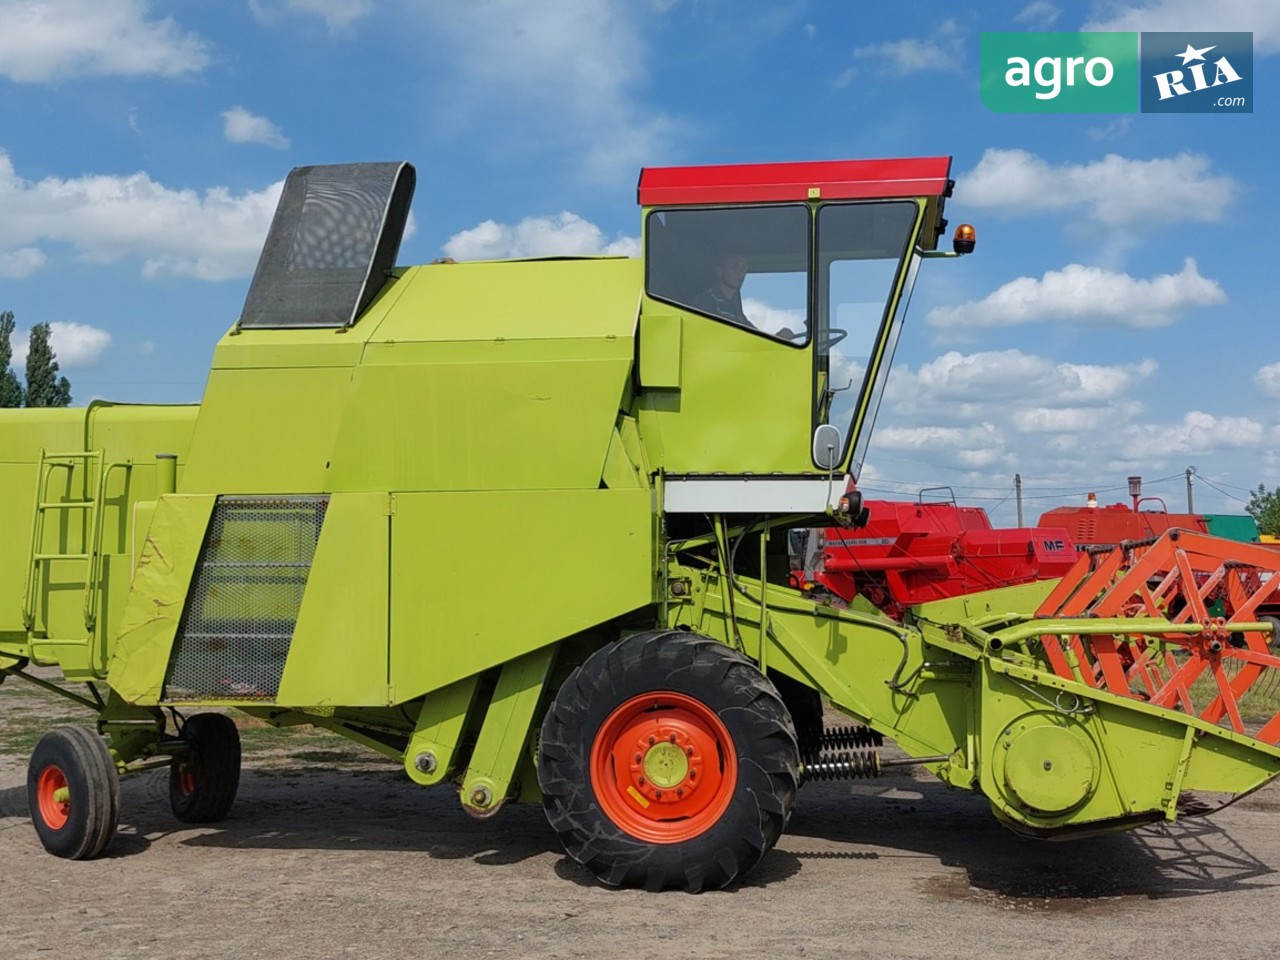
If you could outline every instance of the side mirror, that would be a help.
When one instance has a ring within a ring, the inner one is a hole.
[[[832,424],[821,424],[816,428],[813,439],[812,454],[814,462],[821,468],[829,471],[835,469],[838,463],[840,451],[843,445],[840,430]]]

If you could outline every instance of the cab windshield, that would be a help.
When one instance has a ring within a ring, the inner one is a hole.
[[[815,424],[829,423],[840,428],[844,441],[843,458],[850,436],[859,436],[850,473],[858,476],[905,315],[919,260],[914,256],[904,277],[904,259],[909,252],[919,209],[913,201],[828,204],[821,208],[817,217],[818,333],[815,354]]]

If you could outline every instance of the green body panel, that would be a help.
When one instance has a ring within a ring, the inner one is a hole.
[[[369,346],[370,362],[356,371],[333,455],[330,489],[457,490],[588,488],[597,486],[631,362],[630,346],[609,345],[612,355],[553,360],[526,345],[485,343],[474,347],[486,360],[467,365],[427,359],[435,350],[424,345]],[[563,437],[564,445],[548,446],[544,440],[550,432]]]
[[[336,494],[331,496],[279,687],[277,703],[293,706],[375,706],[389,704],[389,586],[390,498],[385,494]]]
[[[641,432],[652,457],[667,473],[818,473],[811,462],[812,402],[808,389],[797,389],[797,384],[807,385],[812,379],[813,351],[745,332],[731,324],[690,313],[681,315],[678,364],[671,355],[672,322],[659,324],[665,343],[658,360],[664,380],[678,368],[679,388],[646,391],[637,403]],[[676,308],[646,300],[645,308],[671,315]]]
[[[112,689],[126,702],[147,705],[159,703],[174,639],[186,604],[188,590],[215,499],[212,495],[173,495],[160,499],[138,557],[132,587],[115,635],[107,679]]]
[[[642,387],[675,389],[681,386],[682,352],[683,347],[682,334],[684,316],[676,311],[670,314],[654,313],[642,314],[641,321],[639,368],[639,379]]]
[[[536,491],[508,492],[497,498],[480,492],[396,495],[391,540],[391,701],[405,702],[652,603],[654,558],[651,531],[651,497],[648,490]]]
[[[290,369],[214,369],[210,374],[201,411],[214,411],[199,418],[192,442],[190,464],[180,484],[181,491],[194,493],[277,494],[313,493],[327,489],[327,468],[351,377],[350,367],[302,367]]]
[[[0,522],[8,533],[0,553],[0,651],[60,665],[69,679],[104,677],[110,639],[115,634],[132,573],[132,559],[146,530],[146,510],[139,505],[155,499],[157,488],[156,454],[169,453],[177,456],[179,472],[184,471],[198,408],[191,406],[133,406],[96,402],[84,408],[0,410]],[[36,543],[31,542],[38,486],[40,501],[46,504]],[[92,563],[75,557],[91,551],[98,555]],[[33,564],[33,552],[56,558]]]
[[[578,258],[574,259],[476,262],[408,268],[382,298],[395,294],[394,308],[381,315],[377,301],[347,336],[364,334],[374,343],[435,342],[613,340],[634,337],[642,282],[640,261],[626,258]]]

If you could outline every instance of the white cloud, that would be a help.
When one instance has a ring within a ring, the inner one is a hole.
[[[937,71],[956,72],[961,69],[963,57],[963,43],[958,24],[952,19],[942,23],[928,39],[906,38],[856,48],[853,52],[854,59],[872,61],[884,72],[893,76],[902,76],[925,71]]]
[[[1098,126],[1089,127],[1087,131],[1089,137],[1093,140],[1100,142],[1121,137],[1128,133],[1134,123],[1131,115],[1123,115]]]
[[[1233,450],[1252,450],[1262,447],[1267,441],[1267,427],[1252,418],[1239,416],[1216,416],[1205,412],[1193,410],[1186,413],[1179,422],[1167,424],[1126,424],[1119,432],[1121,442],[1115,445],[1115,463],[1139,466],[1146,464],[1161,466],[1191,457],[1201,457],[1210,452]]]
[[[236,143],[255,143],[278,149],[284,149],[290,147],[290,140],[284,136],[278,127],[267,118],[255,115],[241,106],[236,106],[221,114],[224,120],[224,134],[227,140]]]
[[[1148,359],[1135,364],[1110,366],[1057,362],[1011,349],[967,354],[950,351],[921,366],[906,386],[907,392],[918,394],[923,391],[930,399],[947,403],[985,401],[1002,404],[1010,398],[1024,403],[1045,402],[1081,404],[1112,400],[1155,372],[1156,363]]]
[[[444,254],[458,260],[521,258],[556,256],[581,256],[601,254],[635,257],[639,255],[639,239],[631,237],[620,237],[608,242],[599,227],[567,210],[553,217],[529,217],[512,226],[487,220],[475,227],[455,234],[443,246]]]
[[[374,0],[250,0],[249,8],[260,23],[273,23],[287,14],[316,16],[323,19],[331,34],[344,32],[356,22],[374,11]]]
[[[556,149],[581,156],[584,175],[599,182],[633,178],[640,164],[659,162],[687,131],[682,121],[656,111],[640,97],[647,78],[648,46],[641,30],[644,7],[624,0],[549,0],[534,5],[523,0],[492,0],[486,3],[421,5],[417,19],[430,34],[426,42],[452,73],[449,97],[437,100],[445,126],[485,125],[500,127],[515,149],[525,151]]]
[[[82,368],[94,365],[112,340],[111,335],[105,330],[84,324],[54,321],[49,324],[50,330],[49,341],[60,369]],[[24,370],[28,351],[30,330],[15,330],[11,338],[12,348],[12,367],[19,371]]]
[[[1021,472],[1030,498],[1026,512],[1031,523],[1044,508],[1072,499],[1066,491],[1119,487],[1123,496],[1124,478],[1138,473],[1150,480],[1171,473],[1178,479],[1146,491],[1172,500],[1181,494],[1181,471],[1189,464],[1214,465],[1211,476],[1226,483],[1256,483],[1254,473],[1280,443],[1280,422],[1238,410],[1177,412],[1153,420],[1136,393],[1153,389],[1156,366],[1152,360],[1109,366],[1065,362],[1014,350],[968,354],[950,352],[934,358],[916,370],[901,367],[894,370],[861,483],[877,495],[913,500],[920,487],[953,483],[960,501],[998,507],[995,522],[1013,525],[1012,479]],[[1239,513],[1239,505],[1211,504],[1215,494],[1201,488],[1196,499],[1201,509]]]
[[[1071,470],[1070,458],[1082,454],[1082,445],[1115,439],[1110,427],[1132,422],[1143,414],[1144,404],[1128,395],[1157,371],[1154,360],[1108,366],[1058,361],[1013,350],[961,354],[951,350],[918,368],[900,367],[892,372],[879,427],[872,441],[870,458],[911,454],[912,462],[958,470],[1017,469]],[[975,482],[1000,485],[1000,476],[975,476]],[[931,472],[921,485],[946,481]]]
[[[1127,421],[1141,413],[1143,405],[1134,401],[1110,404],[1101,407],[1073,406],[1055,406],[1017,407],[1010,411],[1010,422],[1018,432],[1030,434],[1094,434],[1117,422]]]
[[[44,266],[47,261],[46,255],[37,248],[26,247],[6,251],[0,250],[0,277],[8,279],[22,279],[31,275]]]
[[[937,307],[928,314],[929,325],[944,329],[1008,326],[1057,320],[1084,326],[1116,326],[1148,329],[1173,324],[1178,314],[1190,308],[1224,303],[1227,297],[1218,283],[1199,274],[1194,259],[1186,258],[1181,272],[1142,279],[1096,267],[1071,264],[1058,271],[1047,271],[1040,279],[1024,276],[1004,284],[983,299],[951,307]]]
[[[849,86],[857,76],[857,68],[853,67],[848,67],[836,76],[832,82],[837,89],[843,89]]]
[[[1021,23],[1028,23],[1034,26],[1048,26],[1054,23],[1059,17],[1062,10],[1048,0],[1033,0],[1014,17],[1015,21]]]
[[[92,175],[71,179],[48,178],[34,183],[18,177],[8,155],[0,152],[0,253],[11,255],[40,241],[69,243],[87,260],[109,263],[128,258],[142,258],[144,276],[177,275],[217,281],[252,273],[282,187],[282,182],[238,196],[222,186],[203,191],[169,189],[141,172],[125,176]]]
[[[1280,397],[1280,363],[1274,363],[1262,367],[1255,376],[1255,382],[1261,391],[1268,396]]]
[[[1204,156],[1185,152],[1169,158],[1135,160],[1112,154],[1092,163],[1054,165],[1022,149],[988,149],[973,171],[958,178],[957,194],[968,207],[986,209],[1012,216],[1030,216],[1053,210],[1084,209],[1094,220],[1112,227],[1141,223],[1204,222],[1218,221],[1237,193],[1237,184],[1230,176],[1210,174],[1210,160]]]
[[[984,422],[977,424],[955,427],[933,425],[912,427],[886,427],[875,432],[873,444],[876,451],[947,453],[957,463],[966,467],[987,467],[1005,460],[1004,436],[994,423]]]
[[[175,76],[202,70],[209,62],[208,46],[202,38],[181,28],[171,17],[155,18],[148,0],[0,0],[0,74],[18,83],[44,83],[77,76]]]
[[[1233,31],[1252,32],[1258,52],[1268,53],[1280,50],[1280,5],[1273,0],[1215,0],[1211,5],[1198,0],[1140,0],[1121,4],[1121,9],[1110,16],[1090,21],[1082,29],[1090,31],[1156,31],[1177,32],[1200,31]]]

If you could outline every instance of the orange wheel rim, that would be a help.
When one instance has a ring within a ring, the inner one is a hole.
[[[62,770],[54,764],[42,769],[37,782],[37,801],[40,816],[44,823],[53,830],[60,830],[67,822],[70,815],[70,802],[68,781]]]
[[[189,796],[195,793],[196,789],[196,776],[191,770],[184,768],[179,768],[178,785],[180,793],[184,796]]]
[[[727,729],[713,710],[695,698],[674,692],[658,691],[631,698],[614,710],[601,726],[592,745],[590,773],[596,797],[609,818],[630,835],[653,843],[677,843],[699,836],[717,823],[731,802],[737,779],[736,751]]]

